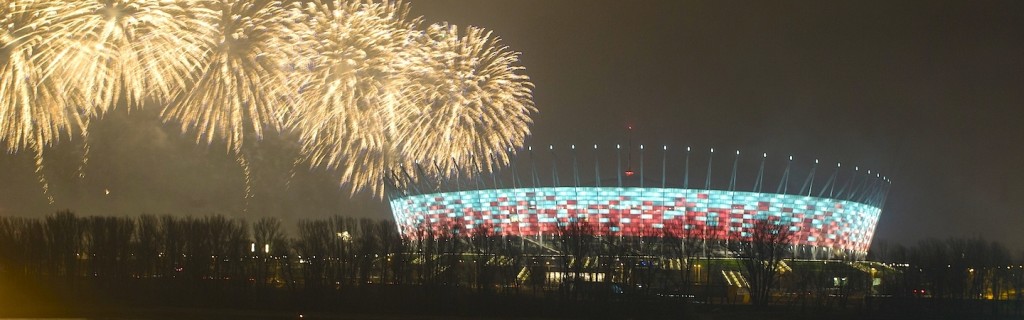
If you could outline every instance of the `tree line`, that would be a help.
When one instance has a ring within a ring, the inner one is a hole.
[[[670,228],[643,230],[633,237],[614,233],[598,236],[597,229],[610,227],[581,220],[559,222],[556,232],[540,237],[518,237],[496,232],[488,223],[467,229],[464,225],[432,225],[428,222],[403,235],[391,220],[331,216],[300,220],[289,233],[278,218],[258,218],[253,221],[216,215],[196,217],[142,215],[135,217],[79,216],[66,210],[43,218],[0,217],[0,278],[38,280],[67,287],[86,286],[128,289],[134,283],[157,283],[157,287],[190,288],[200,291],[215,288],[238,292],[266,290],[277,292],[339,292],[386,287],[408,287],[489,295],[496,294],[527,296],[564,301],[620,300],[624,297],[667,298],[705,303],[738,303],[731,288],[742,288],[753,304],[846,308],[850,298],[890,297],[911,299],[984,300],[988,299],[1024,301],[1024,270],[1002,244],[976,239],[925,240],[912,248],[877,240],[868,258],[876,262],[800,259],[788,226],[768,220],[757,221],[744,238],[725,231],[719,225],[703,229]]]
[[[900,271],[887,273],[888,278],[883,293],[906,297],[926,297],[944,300],[1024,300],[1024,253],[1016,258],[1004,244],[994,241],[988,241],[981,237],[970,238],[926,239],[911,246],[880,240],[875,243],[869,255],[869,259],[885,263],[888,267]]]

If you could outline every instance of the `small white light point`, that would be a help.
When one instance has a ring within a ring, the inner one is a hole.
[[[686,148],[687,152],[690,152],[692,150],[690,149],[692,148],[688,147]]]
[[[549,150],[553,150],[553,145],[549,145]]]
[[[616,149],[621,149],[621,145],[620,144],[616,144]]]
[[[109,195],[110,194],[110,190],[108,189],[104,189],[104,193],[105,195]]]
[[[837,163],[837,168],[840,167],[841,167],[841,163]]]
[[[818,164],[819,162],[819,160],[817,159],[815,159],[815,164]]]
[[[736,155],[739,155],[740,153],[740,152],[738,149],[736,152]]]
[[[663,150],[667,151],[667,145],[663,145]]]
[[[713,153],[714,152],[714,148],[710,148],[710,152]]]
[[[767,153],[763,153],[763,158],[766,158],[767,157]]]
[[[793,161],[793,156],[789,156],[789,160],[792,161]]]
[[[571,146],[572,151],[573,150],[575,150],[575,146],[573,143]]]
[[[594,144],[594,148],[595,150],[598,149],[598,145],[596,144]]]
[[[641,151],[642,150],[644,149],[644,145],[642,144],[639,146]]]
[[[528,151],[532,151],[532,146],[529,146],[528,149]]]

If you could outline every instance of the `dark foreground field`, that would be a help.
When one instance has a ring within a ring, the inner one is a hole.
[[[865,301],[851,301],[845,306],[815,303],[794,303],[764,307],[724,303],[710,304],[671,298],[622,295],[597,298],[581,301],[567,298],[557,292],[532,292],[525,290],[518,292],[482,294],[456,288],[413,286],[373,286],[350,290],[227,289],[219,286],[179,286],[159,281],[137,280],[127,285],[111,286],[83,281],[70,288],[33,281],[7,280],[0,284],[0,318],[169,319],[301,319],[365,319],[553,319],[576,318],[625,319],[957,319],[1020,319],[1020,301],[941,301],[928,298],[896,299],[872,299]]]

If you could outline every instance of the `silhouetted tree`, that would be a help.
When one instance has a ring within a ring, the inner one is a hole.
[[[134,225],[131,219],[115,217],[86,217],[85,239],[87,256],[89,260],[89,272],[94,276],[113,278],[124,278],[128,276],[127,269],[134,230]]]
[[[756,305],[767,305],[770,301],[770,293],[777,280],[779,272],[778,267],[784,257],[788,247],[792,240],[789,223],[783,223],[777,219],[757,219],[754,223],[749,236],[745,241],[741,255],[741,263],[747,271],[750,286],[752,302]]]
[[[280,220],[276,218],[268,217],[263,217],[253,223],[253,232],[255,252],[253,253],[257,258],[254,278],[258,286],[266,286],[272,277],[273,270],[276,270],[277,265],[276,263],[281,255],[272,255],[272,250],[278,250],[287,249]]]
[[[492,259],[497,248],[496,241],[497,240],[493,232],[493,227],[489,224],[478,224],[471,230],[470,239],[475,254],[474,261],[474,280],[475,286],[478,291],[489,291],[493,283],[492,277],[493,273],[488,268],[489,263]]]
[[[561,254],[562,272],[562,284],[567,298],[578,299],[583,280],[581,276],[586,260],[591,254],[595,243],[597,239],[595,227],[585,219],[570,218],[566,221],[559,223],[557,226],[558,248]]]
[[[322,220],[300,220],[298,224],[298,237],[295,243],[295,249],[298,256],[305,287],[310,288],[324,288],[326,277],[326,262],[329,255],[329,249],[332,239],[337,236],[331,230],[327,222]]]
[[[691,294],[693,281],[692,277],[693,271],[693,258],[697,256],[699,252],[699,240],[701,239],[700,230],[689,224],[685,218],[675,219],[672,224],[663,229],[664,252],[664,256],[671,258],[678,259],[679,265],[679,278],[680,288],[686,293]]]
[[[135,219],[136,229],[133,245],[134,264],[133,273],[140,277],[153,277],[159,274],[158,268],[161,257],[161,239],[163,236],[160,227],[160,222],[158,217],[151,215],[142,215]]]
[[[373,224],[374,232],[378,236],[381,258],[380,275],[381,283],[388,284],[400,283],[396,280],[398,272],[394,272],[395,268],[395,261],[401,253],[404,253],[403,239],[395,227],[395,223],[387,220],[379,220]]]
[[[82,224],[79,218],[69,211],[60,211],[55,214],[44,218],[46,242],[46,251],[48,264],[52,275],[66,276],[71,282],[77,276],[78,258],[81,253],[83,239],[83,229]]]

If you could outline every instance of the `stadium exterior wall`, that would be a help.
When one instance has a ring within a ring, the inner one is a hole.
[[[458,227],[466,232],[483,225],[496,234],[526,237],[552,235],[557,232],[557,224],[575,220],[595,223],[597,235],[658,236],[669,233],[679,236],[699,234],[705,237],[742,240],[748,238],[756,220],[769,220],[790,225],[794,245],[845,251],[862,255],[868,250],[881,212],[879,207],[856,201],[799,195],[737,191],[671,188],[610,187],[539,187],[535,188],[503,188],[433,193],[392,197],[390,202],[395,219],[401,232],[411,236],[426,225],[434,229]]]

